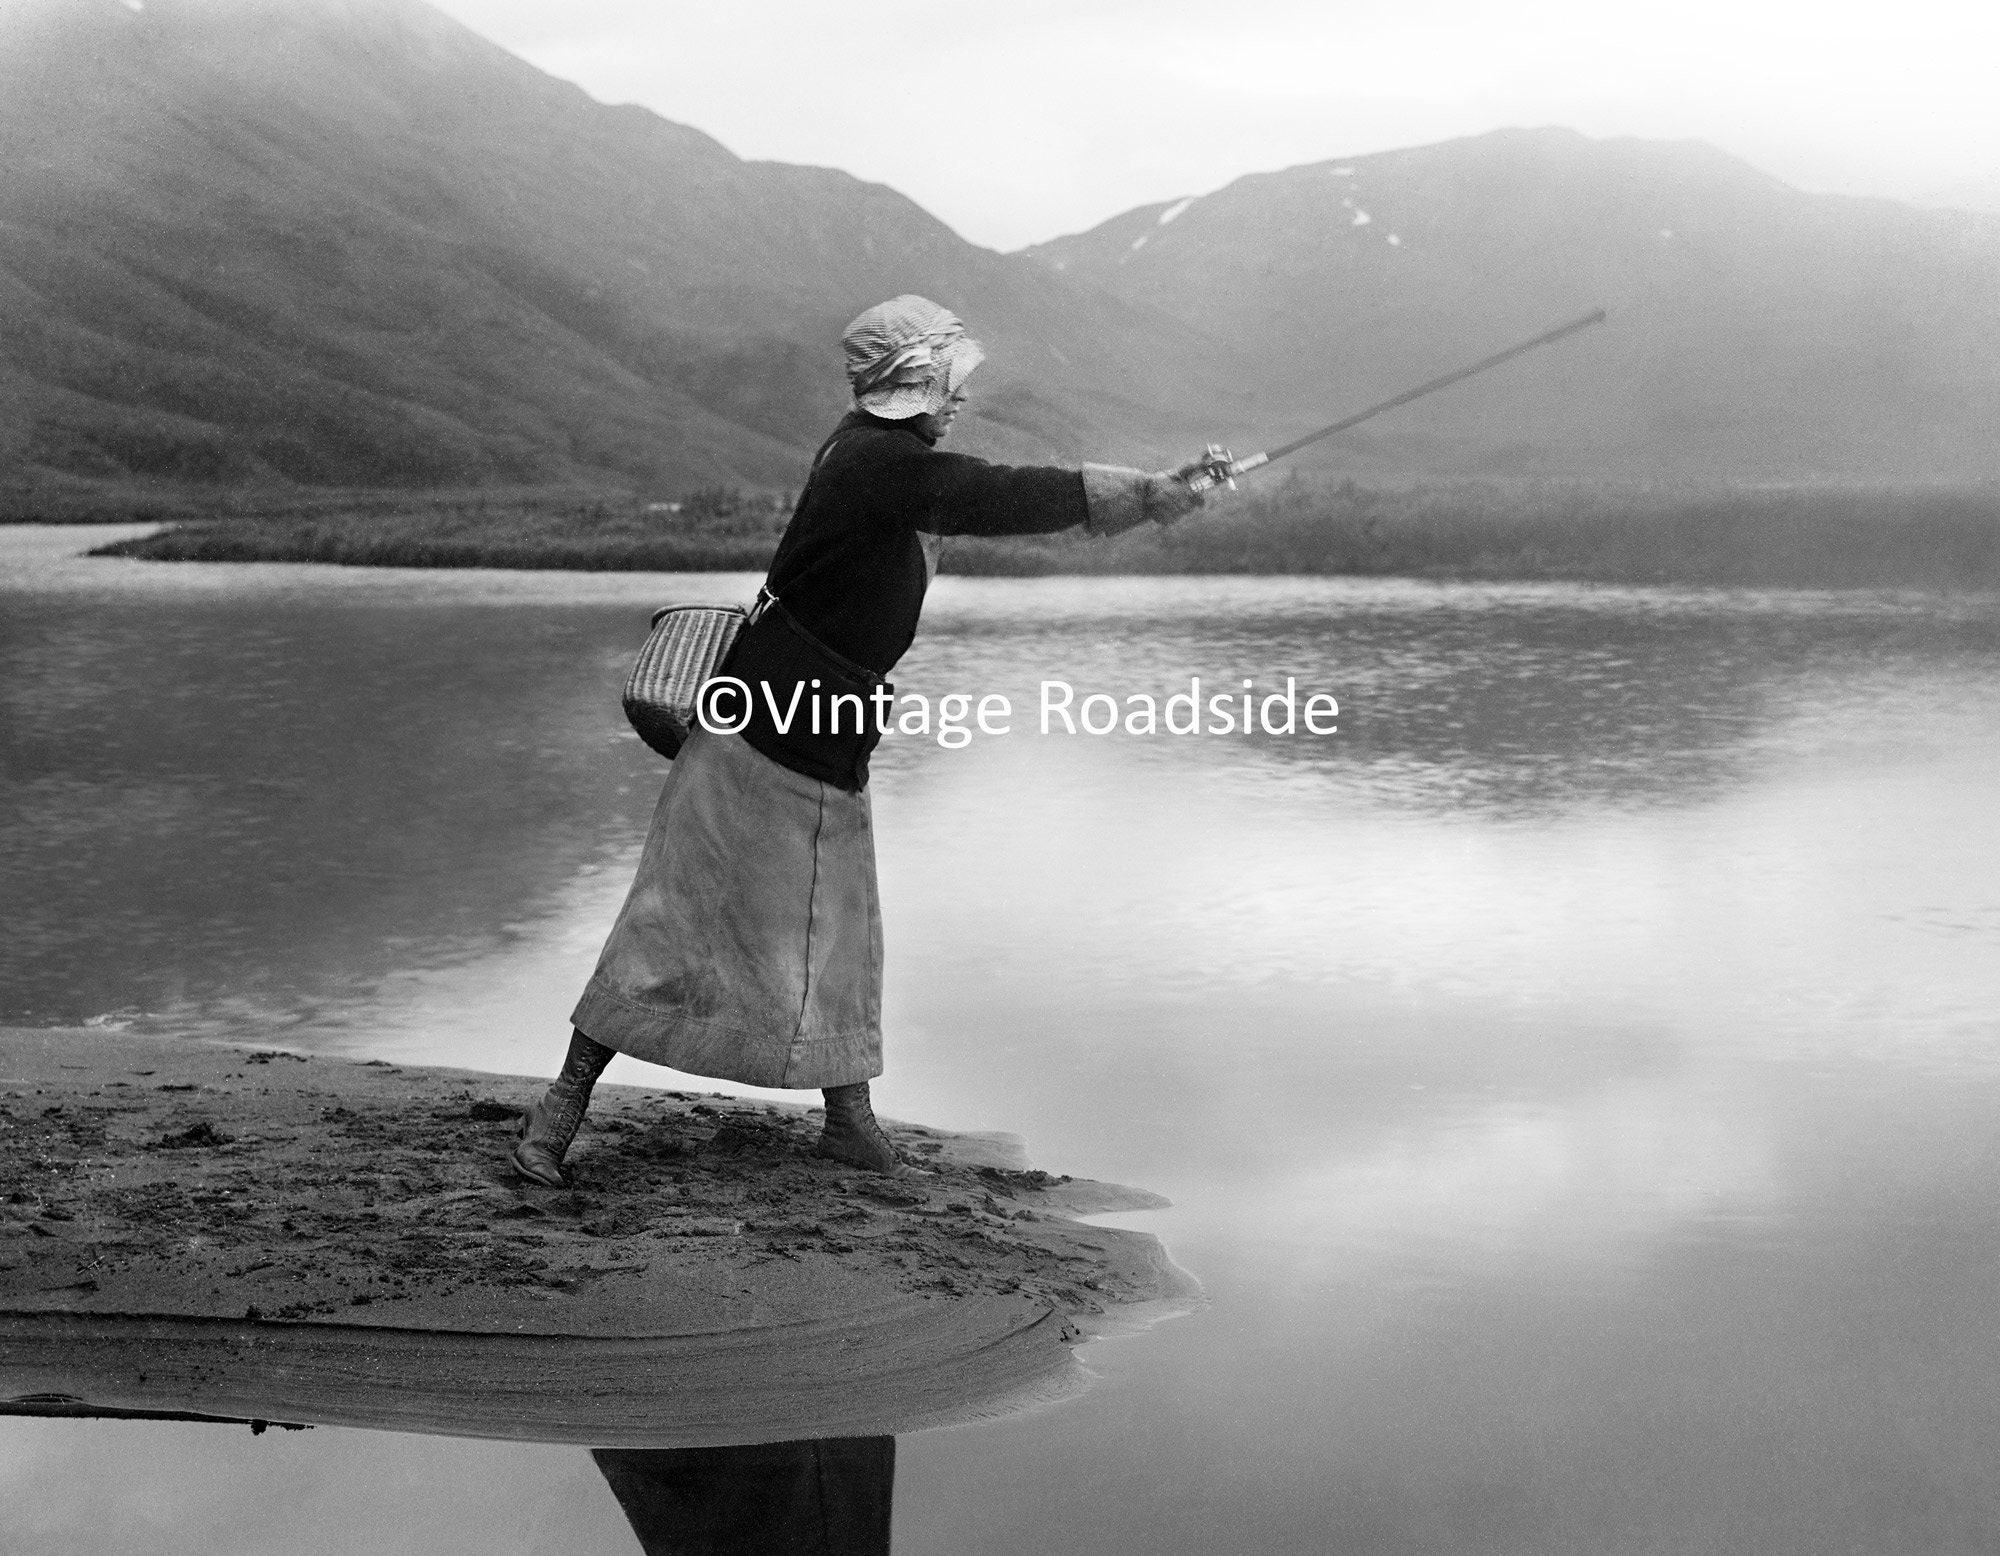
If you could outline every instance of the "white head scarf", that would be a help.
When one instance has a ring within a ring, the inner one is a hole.
[[[858,407],[879,417],[898,420],[940,410],[985,356],[980,344],[966,337],[962,321],[939,305],[915,294],[905,294],[867,310],[850,323],[842,337],[847,375]]]

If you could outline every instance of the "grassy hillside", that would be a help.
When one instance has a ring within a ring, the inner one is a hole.
[[[1165,463],[1216,439],[1247,450],[1283,441],[1597,305],[1606,325],[1302,454],[1296,469],[1391,480],[1904,481],[2000,479],[2000,219],[1798,192],[1703,147],[1519,130],[1247,176],[1201,197],[1124,213],[1088,232],[1006,256],[971,245],[906,197],[838,171],[741,159],[696,129],[590,99],[414,0],[0,0],[0,485],[152,485],[188,513],[208,495],[251,489],[599,489],[658,494],[719,482],[770,490],[796,483],[846,401],[837,335],[869,303],[914,290],[954,308],[990,349],[957,444],[998,459]]]
[[[703,134],[635,107],[608,107],[514,58],[417,0],[0,0],[0,479],[233,487],[453,489],[576,486],[663,493],[714,481],[774,489],[797,482],[846,401],[838,332],[862,308],[903,291],[924,292],[963,313],[992,355],[961,437],[999,458],[1080,457],[1084,448],[1200,445],[1187,417],[1222,398],[1226,378],[1189,331],[1020,259],[977,248],[896,192],[834,170],[744,160]]]

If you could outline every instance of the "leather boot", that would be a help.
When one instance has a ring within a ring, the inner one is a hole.
[[[881,1175],[900,1176],[906,1171],[891,1142],[873,1115],[868,1081],[823,1090],[826,1107],[825,1125],[814,1154],[832,1158]]]
[[[524,1116],[519,1138],[509,1158],[520,1175],[545,1186],[564,1187],[568,1183],[561,1164],[587,1109],[593,1086],[615,1052],[575,1030],[561,1072],[542,1097]]]

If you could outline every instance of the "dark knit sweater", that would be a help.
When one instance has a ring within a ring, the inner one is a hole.
[[[886,676],[914,639],[928,580],[919,532],[941,535],[998,535],[1047,533],[1081,525],[1087,516],[1081,473],[1055,467],[1005,466],[939,450],[904,422],[889,421],[855,410],[843,420],[825,444],[772,562],[768,586],[803,625],[837,653]]]

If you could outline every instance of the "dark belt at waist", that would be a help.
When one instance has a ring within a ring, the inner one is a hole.
[[[822,643],[773,596],[768,596],[760,611],[738,636],[719,672],[746,683],[751,705],[749,721],[740,731],[745,741],[762,754],[792,770],[856,793],[867,785],[869,755],[878,743],[894,688],[891,683]]]

